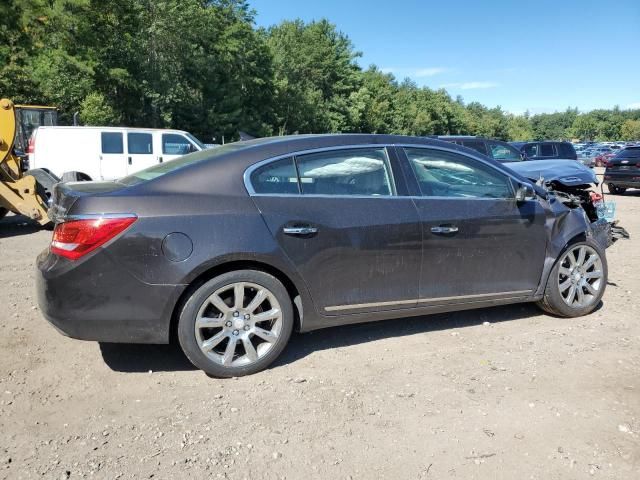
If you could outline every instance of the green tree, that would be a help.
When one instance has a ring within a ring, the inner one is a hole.
[[[530,120],[525,116],[508,115],[508,139],[516,141],[527,141],[533,139],[533,131]]]
[[[95,125],[104,126],[117,125],[120,121],[120,117],[114,110],[101,93],[96,92],[92,92],[85,97],[80,106],[80,118],[82,123],[86,125]]]
[[[300,20],[285,21],[268,29],[264,34],[273,59],[275,90],[275,120],[279,134],[298,132],[333,132],[342,131],[349,128],[350,106],[347,99],[359,88],[361,71],[355,60],[360,54],[355,51],[349,38],[325,19],[307,24]]]
[[[640,140],[640,120],[633,120],[629,119],[624,121],[621,127],[621,132],[620,139],[628,141],[633,141]]]
[[[574,121],[571,129],[573,136],[580,139],[589,141],[594,139],[598,133],[598,120],[591,115],[579,115]]]

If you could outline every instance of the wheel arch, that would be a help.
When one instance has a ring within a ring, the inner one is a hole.
[[[302,329],[303,317],[304,289],[300,286],[286,273],[281,269],[261,260],[248,260],[238,259],[223,262],[210,267],[199,273],[196,277],[192,279],[188,285],[179,297],[173,309],[170,321],[169,339],[172,344],[177,340],[177,328],[180,313],[185,303],[195,290],[208,281],[218,276],[232,271],[241,270],[257,270],[272,275],[282,283],[290,296],[294,309],[294,328],[298,331]]]

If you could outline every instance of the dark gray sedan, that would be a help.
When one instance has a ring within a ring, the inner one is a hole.
[[[284,349],[294,328],[304,332],[329,326],[521,302],[537,302],[545,310],[559,316],[572,317],[588,314],[599,304],[607,282],[606,241],[579,205],[566,205],[554,195],[501,164],[469,149],[434,139],[379,135],[305,135],[245,141],[195,153],[128,176],[118,181],[59,184],[54,191],[50,213],[56,224],[51,244],[38,258],[37,288],[42,312],[61,332],[74,338],[110,342],[166,343],[176,337],[188,358],[203,371],[222,377],[247,375],[267,367]]]

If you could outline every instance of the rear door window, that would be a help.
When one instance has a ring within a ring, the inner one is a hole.
[[[296,156],[298,170],[302,194],[348,196],[390,196],[395,194],[390,165],[384,148],[362,148],[358,149],[335,150]]]
[[[555,146],[552,144],[544,143],[540,145],[540,152],[539,156],[542,157],[551,157],[556,156]]]
[[[101,152],[104,154],[120,154],[124,153],[123,144],[123,134],[120,132],[101,132]]]
[[[153,154],[152,139],[152,134],[148,133],[131,132],[127,134],[128,144],[128,154]]]

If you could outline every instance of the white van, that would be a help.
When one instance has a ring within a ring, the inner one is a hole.
[[[205,149],[204,145],[188,132],[177,130],[116,127],[42,126],[35,130],[30,140],[28,149],[30,169],[47,169],[64,180],[110,180],[123,177],[153,165],[171,160],[188,153]]]

